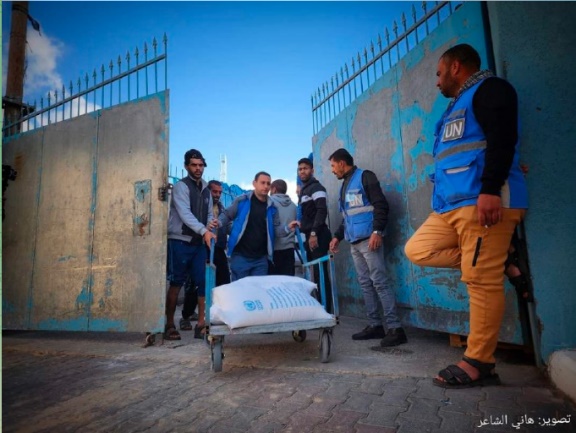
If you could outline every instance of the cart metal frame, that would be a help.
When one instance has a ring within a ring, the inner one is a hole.
[[[210,261],[206,268],[206,334],[205,339],[211,348],[211,366],[214,373],[222,370],[224,356],[223,347],[225,336],[232,335],[285,332],[292,332],[293,339],[297,342],[304,342],[307,336],[307,330],[319,330],[319,339],[318,344],[319,356],[322,363],[328,363],[331,351],[333,329],[339,322],[339,311],[336,282],[334,277],[335,273],[334,256],[330,254],[310,262],[306,262],[302,264],[305,269],[305,278],[312,282],[314,274],[312,266],[319,265],[319,286],[321,297],[321,303],[326,311],[326,293],[325,274],[322,263],[329,262],[328,270],[331,284],[332,296],[332,314],[330,319],[316,320],[260,325],[231,329],[226,325],[213,325],[210,321],[210,308],[212,304],[212,291],[215,286],[215,275],[216,269],[213,263],[213,250],[211,248]],[[298,231],[297,236],[302,257],[306,257]]]

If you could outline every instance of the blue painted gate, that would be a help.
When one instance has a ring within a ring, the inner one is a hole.
[[[334,116],[330,115],[340,103],[341,95],[335,91],[314,114],[318,131],[313,138],[314,161],[322,161],[315,166],[317,176],[328,190],[331,227],[334,231],[341,220],[337,207],[337,194],[341,183],[329,172],[328,157],[337,148],[344,147],[350,151],[359,167],[372,170],[377,174],[390,205],[390,217],[385,240],[388,266],[404,323],[417,327],[464,335],[468,333],[468,297],[458,271],[419,267],[413,265],[406,259],[403,248],[408,239],[427,217],[430,212],[431,185],[427,177],[432,169],[432,149],[435,123],[441,116],[449,101],[440,94],[436,87],[436,68],[439,57],[448,48],[458,43],[469,43],[479,51],[484,68],[489,67],[489,52],[481,2],[464,2],[441,22],[440,17],[434,15],[419,24],[417,31],[438,19],[438,25],[408,50],[408,41],[398,38],[381,59],[399,58],[374,81],[372,73],[380,69],[379,58],[367,64],[367,72],[359,75],[340,90],[347,105]],[[342,314],[364,317],[362,296],[348,248],[345,242],[336,258]],[[499,341],[524,344],[519,318],[516,294],[510,286],[506,289],[506,314]],[[350,102],[345,99],[360,86],[359,80],[369,83],[366,90]],[[414,39],[413,33],[405,37]]]

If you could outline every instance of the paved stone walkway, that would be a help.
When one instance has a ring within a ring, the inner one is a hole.
[[[508,351],[501,354],[497,368],[505,386],[446,391],[432,385],[431,379],[439,369],[459,358],[463,350],[449,347],[448,335],[408,328],[409,343],[386,352],[371,351],[377,340],[354,342],[349,337],[366,323],[354,318],[343,318],[336,329],[331,363],[323,364],[318,360],[317,331],[309,331],[305,343],[294,343],[290,334],[226,336],[224,367],[220,374],[210,371],[210,349],[188,331],[180,342],[167,342],[143,349],[144,335],[49,332],[4,332],[3,337],[3,359],[2,432],[97,432],[318,433],[411,433],[576,432],[576,407],[551,387],[546,379],[535,367],[512,360]],[[521,418],[534,424],[517,424]]]

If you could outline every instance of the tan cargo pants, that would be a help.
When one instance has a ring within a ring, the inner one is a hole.
[[[504,269],[512,236],[516,226],[523,218],[526,211],[522,209],[503,209],[503,221],[488,228],[479,225],[476,206],[466,206],[442,214],[432,213],[406,244],[405,253],[412,262],[421,266],[455,268],[460,268],[462,273],[462,281],[467,284],[470,306],[470,329],[465,356],[481,362],[495,363],[494,355],[505,306],[504,281]]]

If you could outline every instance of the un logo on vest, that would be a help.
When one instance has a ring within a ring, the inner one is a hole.
[[[444,142],[459,139],[463,136],[465,125],[465,118],[460,118],[445,124],[443,134],[442,141]]]

